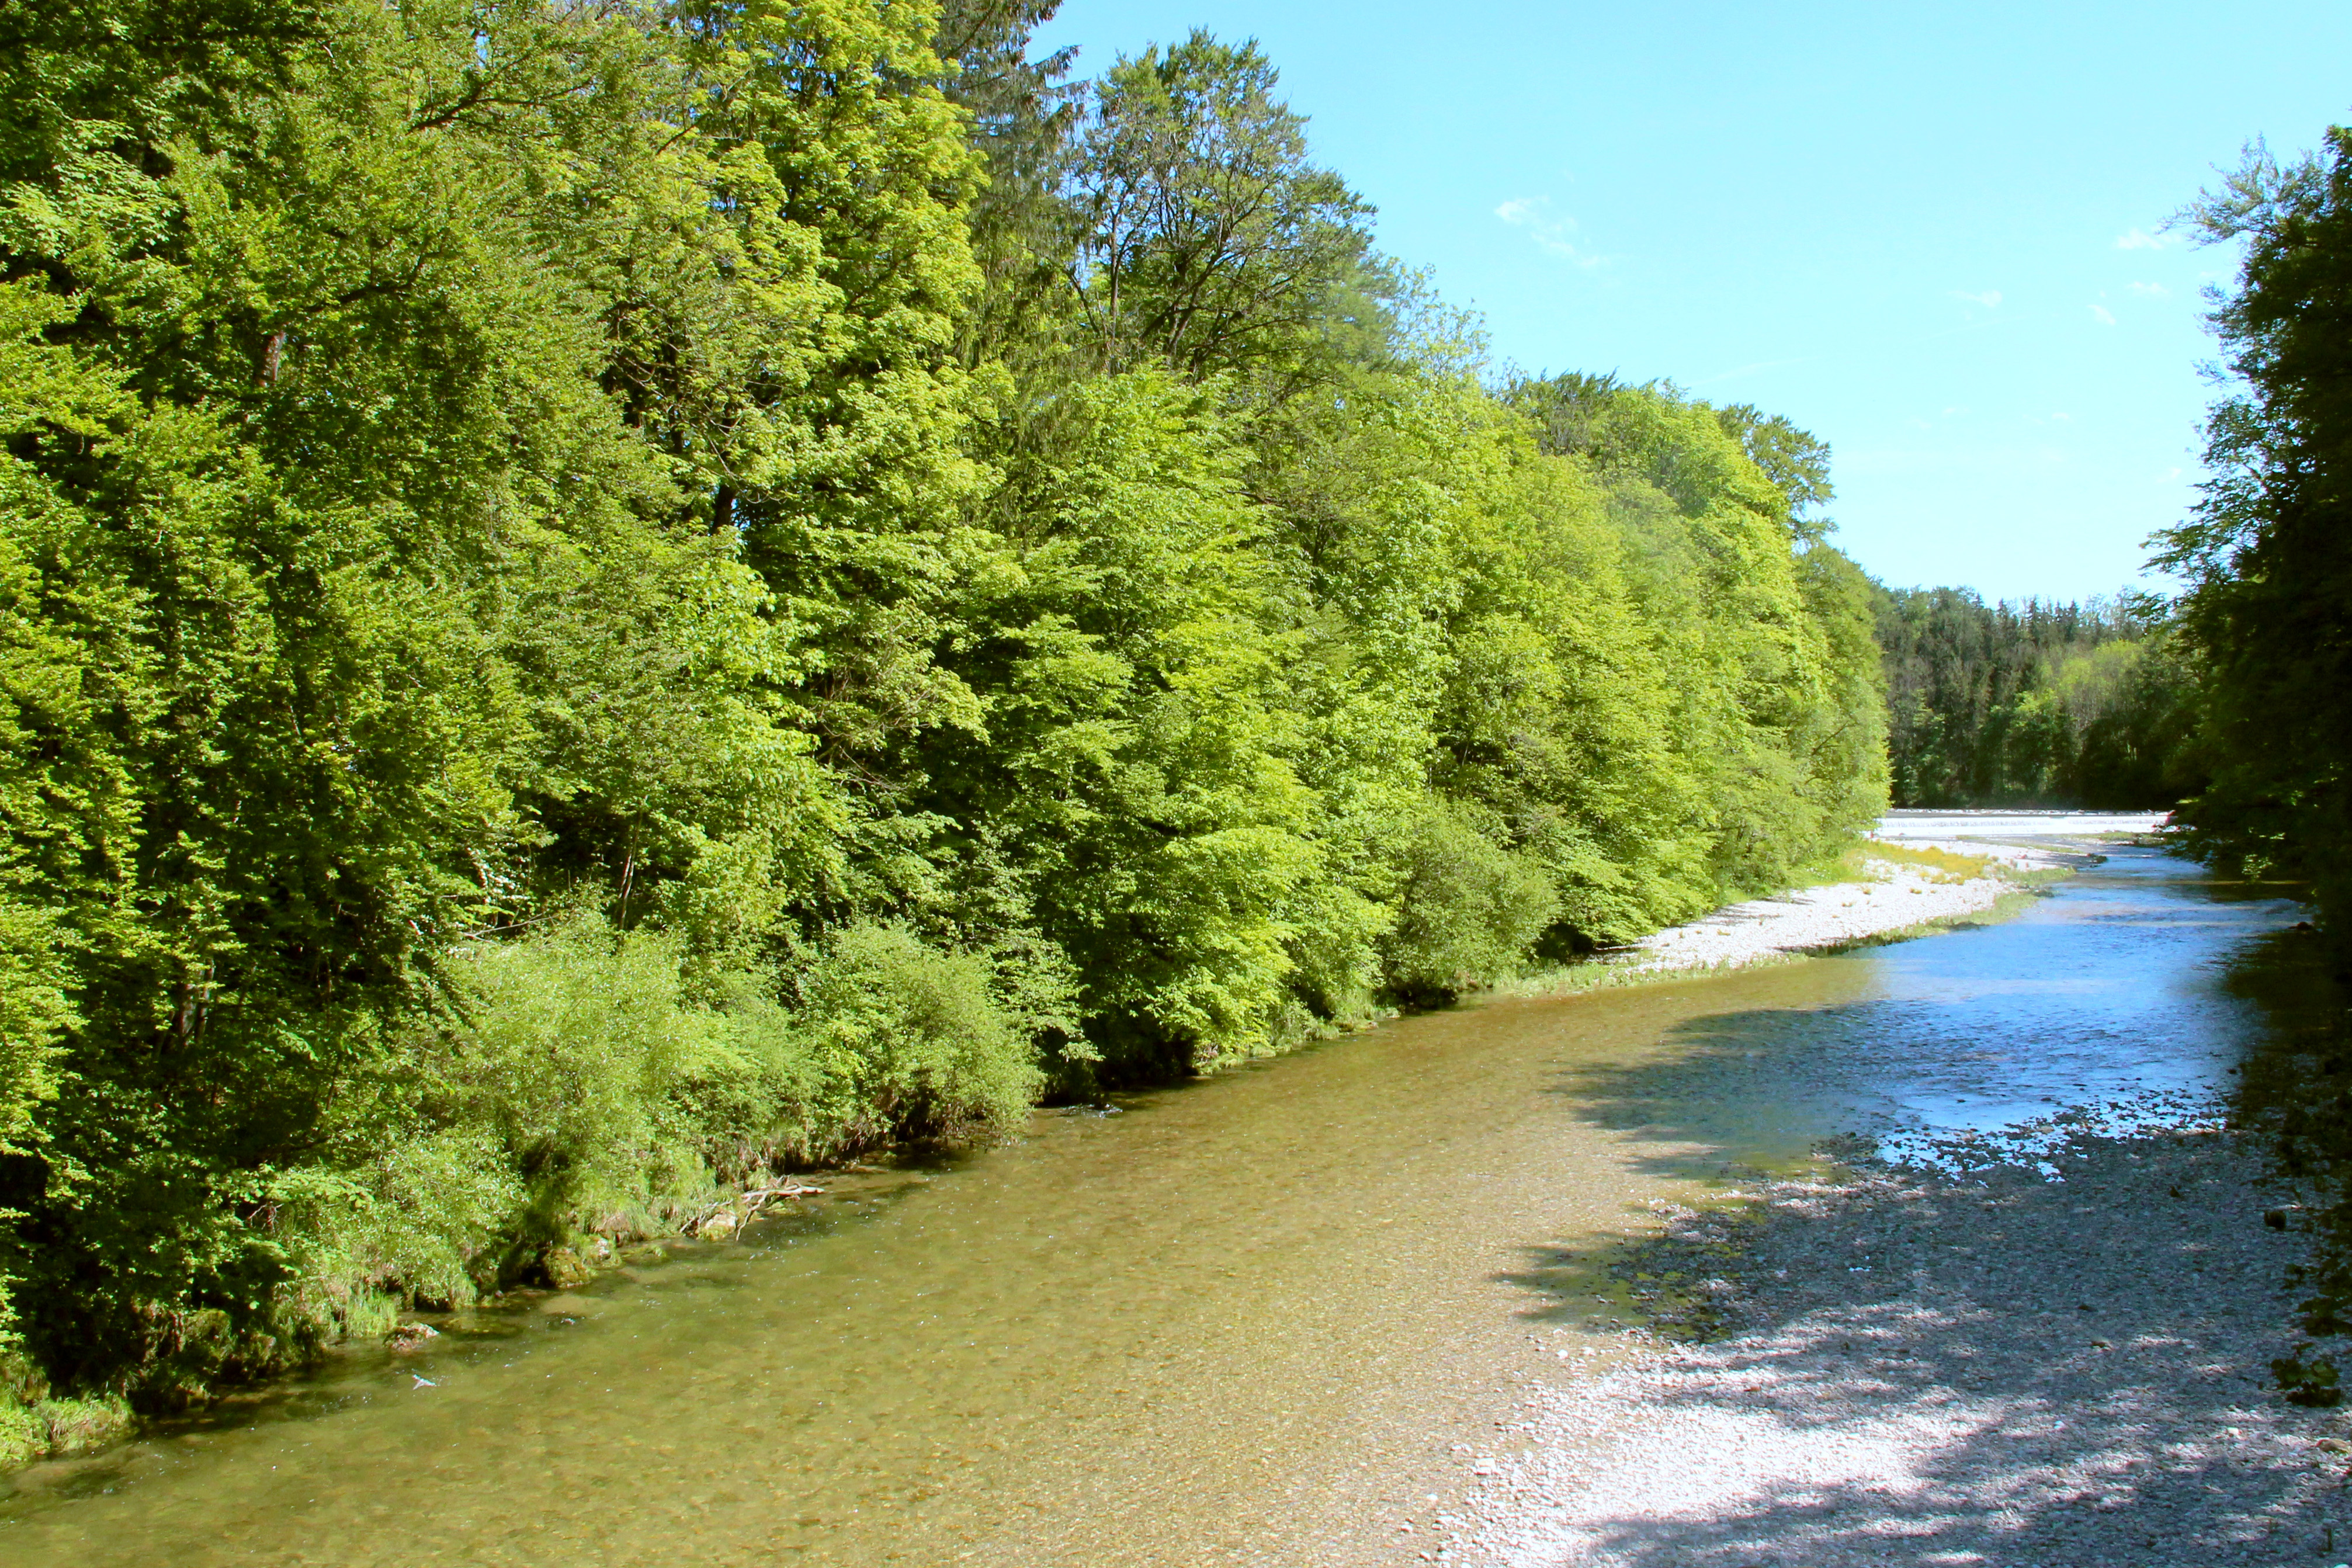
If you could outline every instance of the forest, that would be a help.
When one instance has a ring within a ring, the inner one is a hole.
[[[1890,725],[1888,742],[1893,805],[1903,807],[2034,806],[2126,810],[2168,810],[2210,783],[2199,738],[2198,665],[2173,626],[2168,605],[2142,597],[2070,603],[1987,604],[1968,589],[1889,589],[1874,585],[1875,635],[1884,652]]]
[[[1823,536],[1827,448],[1781,418],[1606,377],[1498,372],[1469,320],[1372,242],[1370,206],[1323,166],[1260,50],[1198,32],[1083,79],[1027,45],[1045,0],[467,5],[460,0],[18,0],[0,30],[0,1270],[7,1289],[2,1447],[29,1455],[91,1410],[178,1408],[425,1307],[577,1276],[617,1244],[673,1230],[711,1196],[888,1145],[1001,1134],[1038,1101],[1182,1076],[1351,1029],[1789,884],[1885,806],[1886,726],[1872,585]]]

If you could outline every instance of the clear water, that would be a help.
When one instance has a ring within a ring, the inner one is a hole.
[[[1618,1354],[1607,1324],[1622,1311],[1592,1259],[1655,1199],[1691,1196],[1733,1163],[1788,1165],[1832,1131],[1997,1126],[2059,1106],[2148,1089],[2219,1090],[2263,1034],[2262,1013],[2226,984],[2228,963],[2298,909],[2147,850],[2123,850],[2012,921],[1755,973],[1427,1015],[1197,1086],[1124,1100],[1120,1114],[1041,1113],[1024,1142],[949,1166],[849,1174],[802,1213],[576,1291],[457,1320],[422,1353],[352,1350],[314,1377],[92,1459],[36,1467],[0,1502],[0,1563],[1372,1563],[1412,1562],[1429,1540],[1394,1528],[1444,1506],[1484,1457],[1508,1450],[1519,1384],[1587,1348]]]

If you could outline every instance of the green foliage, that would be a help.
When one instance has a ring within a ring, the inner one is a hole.
[[[68,1382],[99,1384],[149,1359],[238,1367],[269,1360],[278,1294],[305,1277],[275,1226],[287,1203],[334,1206],[338,1116],[382,1069],[385,1042],[446,1003],[454,953],[590,885],[625,925],[662,910],[709,954],[738,951],[838,865],[842,805],[796,715],[826,626],[782,616],[733,531],[711,532],[707,420],[759,437],[761,483],[917,489],[956,464],[951,425],[921,443],[897,428],[949,399],[928,366],[945,363],[961,254],[956,206],[935,187],[965,165],[959,123],[933,90],[885,83],[892,59],[928,58],[904,23],[813,16],[772,21],[759,64],[673,58],[631,14],[446,6],[337,9],[269,73],[230,69],[205,90],[157,88],[148,120],[58,131],[50,164],[7,190],[0,231],[14,269],[47,279],[9,289],[5,584],[16,784],[7,804],[13,900],[4,908],[11,1105],[58,1087],[11,1181],[34,1349]],[[700,68],[722,73],[769,142],[686,136]],[[764,75],[779,57],[866,80],[860,93]],[[841,156],[891,167],[845,198]],[[781,167],[808,189],[809,221],[783,211]],[[880,371],[842,383],[848,344]],[[435,1144],[419,1169],[471,1155]]]
[[[789,1027],[802,1035],[809,1066],[786,1072],[782,1080],[798,1088],[795,1121],[799,1158],[831,1157],[898,1141],[1008,1133],[1021,1123],[1035,1098],[1041,1079],[1018,1011],[1001,1005],[988,964],[974,955],[939,952],[902,928],[867,924],[845,928],[799,981],[799,1010],[791,1025],[772,1014],[763,1020],[770,1030]],[[765,1058],[745,1057],[772,1083],[790,1055],[772,1044]]]
[[[1844,841],[1874,815],[1882,797],[1873,762],[1885,722],[1882,700],[1853,619],[1849,574],[1793,508],[1822,498],[1825,485],[1790,491],[1750,459],[1738,434],[1751,423],[1741,410],[1726,416],[1660,387],[1627,388],[1607,379],[1573,375],[1513,384],[1505,397],[1528,415],[1544,448],[1575,458],[1602,490],[1604,512],[1625,544],[1623,574],[1660,674],[1664,758],[1642,768],[1636,788],[1658,816],[1646,827],[1652,886],[1631,921],[1602,933],[1614,941],[1663,919],[1684,919],[1734,891],[1765,892]]]
[[[1409,1000],[1441,998],[1510,978],[1558,912],[1559,896],[1544,867],[1525,852],[1502,847],[1493,828],[1485,828],[1461,806],[1432,805],[1408,841],[1403,867],[1404,881],[1397,926],[1386,947],[1386,977],[1391,993]]]
[[[1016,471],[1018,524],[1003,571],[979,585],[967,615],[984,626],[955,666],[988,713],[985,732],[935,731],[923,752],[924,806],[959,826],[946,847],[992,886],[965,886],[966,920],[1035,935],[1075,963],[1093,1053],[1101,1044],[1187,1062],[1261,1048],[1285,995],[1284,903],[1311,870],[1316,852],[1302,837],[1308,801],[1281,748],[1287,721],[1276,706],[1281,649],[1269,633],[1271,576],[1254,545],[1262,524],[1238,489],[1236,452],[1213,405],[1162,374],[1106,377],[1075,391],[1055,460]]]
[[[2297,1346],[2290,1355],[2273,1359],[2270,1364],[2274,1378],[2290,1404],[2315,1408],[2329,1408],[2341,1405],[2343,1398],[2339,1371],[2333,1358],[2322,1355],[2306,1360],[2310,1346]]]
[[[1824,824],[1832,834],[1845,825],[1864,826],[1885,809],[1890,795],[1889,727],[1883,652],[1875,635],[1874,584],[1848,556],[1818,542],[1800,556],[1799,581],[1811,616],[1822,631],[1825,646],[1824,701],[1815,706],[1797,733],[1807,762],[1807,790]]]
[[[1750,405],[1738,405],[1716,410],[1717,419],[1769,480],[1787,497],[1793,525],[1809,542],[1820,540],[1827,530],[1824,521],[1805,519],[1806,512],[1831,500],[1834,493],[1829,479],[1831,453],[1827,444],[1795,426],[1783,416],[1767,415]]]
[[[1308,153],[1263,53],[1197,34],[1065,95],[1066,55],[1028,59],[1029,0],[814,5],[108,5],[11,8],[0,34],[0,1255],[22,1366],[0,1440],[35,1453],[88,1412],[181,1405],[427,1304],[570,1273],[593,1243],[677,1227],[772,1173],[900,1142],[1003,1137],[1042,1093],[1183,1074],[1470,991],[1780,883],[1832,850],[1883,801],[1883,711],[1862,579],[1822,539],[1827,449],[1781,419],[1591,377],[1481,385],[1476,335],[1369,244],[1369,207]],[[2104,665],[2067,678],[2084,690],[2137,689]]]
[[[2352,390],[2347,390],[2346,319],[2352,303],[2352,130],[2331,128],[2324,153],[2283,166],[2257,146],[2221,192],[2209,195],[2187,215],[2208,241],[2243,243],[2240,279],[2210,316],[2237,385],[2214,406],[2207,426],[2209,479],[2194,517],[2163,537],[2159,562],[2189,583],[2177,607],[2183,636],[2203,668],[2202,733],[2213,780],[2180,815],[2204,852],[2311,880],[2334,928],[2352,900],[2352,643],[2346,623],[2352,595],[2352,536],[2345,481],[2352,452]]]
[[[1076,171],[1082,240],[1073,270],[1076,298],[1108,369],[1160,363],[1190,377],[1236,370],[1279,392],[1348,345],[1328,341],[1354,318],[1380,316],[1375,296],[1385,291],[1365,227],[1372,210],[1335,174],[1306,162],[1305,121],[1274,96],[1278,75],[1254,42],[1231,47],[1197,29],[1182,43],[1118,60],[1095,88]]]
[[[1967,590],[1875,590],[1874,604],[1891,695],[1890,750],[1895,801],[1905,806],[2066,805],[2116,809],[2169,807],[2200,787],[2201,750],[2191,742],[2200,700],[2195,668],[2171,629],[2138,608],[2096,600],[2082,605],[1986,605]]]

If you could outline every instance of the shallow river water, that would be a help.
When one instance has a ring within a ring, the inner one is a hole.
[[[1622,1355],[1623,1307],[1598,1263],[1655,1200],[1698,1196],[1737,1164],[1790,1166],[1832,1131],[1997,1126],[2066,1105],[2148,1090],[2218,1089],[2257,1038],[2260,1015],[2225,984],[2224,962],[2298,910],[2147,849],[2120,849],[2008,921],[1736,975],[1428,1014],[1184,1089],[1123,1100],[1116,1113],[1041,1113],[1023,1141],[952,1165],[847,1173],[796,1213],[564,1294],[457,1319],[424,1352],[346,1352],[318,1375],[100,1457],[26,1471],[0,1504],[0,1563],[661,1563],[1353,1564],[1415,1562],[1427,1539],[1395,1528],[1443,1507],[1514,1439],[1513,1405],[1529,1378]]]

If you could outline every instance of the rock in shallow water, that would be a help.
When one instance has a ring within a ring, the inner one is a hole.
[[[592,1270],[576,1251],[567,1247],[550,1247],[542,1259],[541,1270],[547,1284],[557,1289],[573,1289],[587,1282],[592,1277]]]

